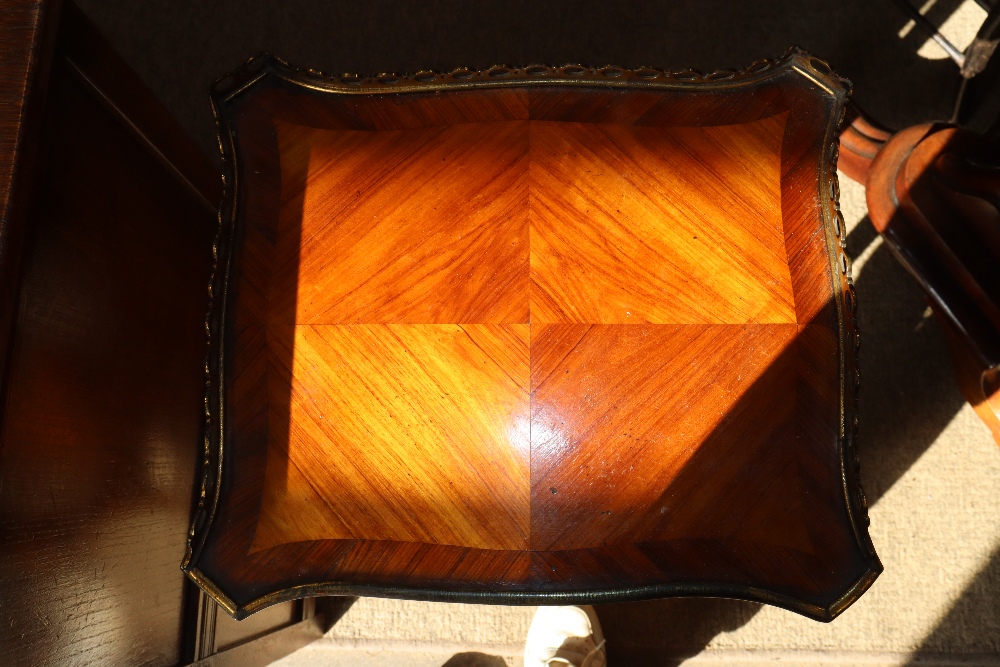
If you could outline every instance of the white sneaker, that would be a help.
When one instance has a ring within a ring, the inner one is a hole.
[[[605,642],[599,621],[592,606],[580,606],[540,607],[534,617],[528,632],[524,653],[524,667],[606,667]]]

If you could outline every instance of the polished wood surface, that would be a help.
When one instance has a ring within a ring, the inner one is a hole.
[[[583,396],[539,399],[542,384],[566,334],[545,324],[689,324],[796,323],[780,215],[780,150],[784,116],[749,124],[707,128],[659,128],[522,121],[387,132],[338,132],[278,124],[282,185],[276,278],[268,292],[269,430],[268,474],[253,550],[309,539],[374,539],[423,542],[488,549],[541,548],[528,540],[529,450],[532,454],[531,479],[548,477],[546,448],[535,434],[553,431],[538,415],[571,411]],[[681,329],[648,351],[673,356],[670,343],[695,350]],[[606,346],[598,361],[638,343],[628,337]],[[529,401],[529,331],[533,325],[531,381]],[[731,207],[742,211],[734,225],[725,214]],[[676,376],[672,369],[658,369],[662,382]],[[619,421],[647,419],[622,410]],[[572,502],[585,509],[594,504],[583,496]],[[590,326],[569,337],[578,345]],[[598,431],[587,441],[602,444],[606,437]],[[655,448],[650,452],[661,460],[670,453]],[[715,425],[701,419],[702,436]],[[477,483],[486,468],[497,475]],[[685,430],[660,423],[658,430]],[[346,474],[329,476],[330,465]]]
[[[665,128],[593,123],[533,122],[530,128],[530,225],[531,323],[583,323],[598,324],[786,323],[796,321],[780,217],[780,150],[785,117],[777,116],[752,123],[714,127]]]
[[[642,325],[550,325],[533,328],[531,432],[532,478],[532,550],[558,551],[679,539],[727,537],[740,525],[730,492],[759,484],[750,479],[735,485],[732,476],[756,457],[754,438],[745,432],[722,435],[725,420],[749,394],[759,377],[773,365],[772,398],[738,410],[758,409],[753,428],[771,437],[792,415],[793,402],[775,400],[783,392],[794,391],[794,375],[779,369],[781,352],[795,339],[795,324],[774,326]],[[717,472],[698,480],[698,488],[682,487],[696,456],[716,458]],[[812,547],[801,526],[784,536],[768,536],[768,529],[750,538],[785,539],[805,552]],[[775,496],[795,492],[778,479],[767,479]],[[675,390],[695,383],[706,385],[697,392]]]
[[[275,350],[275,357],[292,358],[291,369],[275,359],[269,371],[271,441],[261,516],[252,549],[256,551],[288,542],[322,539],[361,539],[432,543],[486,549],[526,549],[529,545],[529,445],[511,430],[525,427],[529,414],[528,378],[529,328],[526,324],[498,325],[372,325],[314,326],[285,327],[288,333],[269,328],[269,340],[289,341],[295,350]]]
[[[875,158],[865,187],[872,222],[899,260],[924,289],[946,333],[960,389],[1000,444],[1000,277],[996,271],[1000,261],[1000,169],[1000,152],[973,132],[945,126],[923,125],[906,129],[892,137]]]
[[[335,132],[278,124],[278,136],[281,147],[282,203],[275,275],[269,294],[269,322],[280,324],[400,323],[519,323],[528,321],[527,261],[528,257],[527,123],[480,123],[414,130],[378,132]],[[428,300],[427,294],[448,295]]]
[[[818,618],[832,618],[866,588],[881,569],[867,536],[865,506],[854,461],[857,336],[831,157],[844,90],[822,62],[795,54],[726,83],[669,81],[661,85],[569,85],[564,71],[540,68],[552,81],[487,83],[512,71],[477,74],[484,85],[406,82],[400,91],[378,81],[360,89],[259,58],[218,84],[216,97],[231,186],[224,200],[220,263],[213,300],[210,415],[220,414],[186,570],[237,617],[280,599],[336,591],[499,602],[618,599],[683,594],[727,595],[772,602]],[[590,70],[589,77],[650,75]]]

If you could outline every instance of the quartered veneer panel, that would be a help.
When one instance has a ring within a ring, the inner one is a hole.
[[[300,71],[265,55],[215,85],[226,185],[210,316],[208,419],[203,486],[184,569],[237,618],[284,598],[340,593],[503,603],[593,602],[684,595],[750,598],[829,620],[859,596],[882,570],[869,539],[856,455],[857,331],[837,197],[836,138],[846,96],[845,84],[820,61],[794,50],[778,61],[760,61],[744,71],[713,73],[538,67],[362,79]]]

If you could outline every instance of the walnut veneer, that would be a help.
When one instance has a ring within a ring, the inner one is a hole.
[[[692,72],[536,67],[364,79],[299,71],[269,57],[256,58],[215,87],[227,181],[213,293],[204,491],[184,568],[237,617],[288,597],[337,592],[513,603],[614,600],[685,594],[723,595],[764,601],[828,620],[864,591],[881,569],[870,543],[855,450],[856,333],[834,172],[837,130],[846,94],[843,82],[817,60],[795,51],[781,59],[704,77]]]

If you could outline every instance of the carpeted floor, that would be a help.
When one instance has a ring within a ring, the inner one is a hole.
[[[863,345],[861,446],[865,486],[871,506],[872,536],[886,571],[862,599],[831,624],[816,623],[778,609],[725,600],[672,600],[599,606],[612,665],[773,665],[1000,664],[1000,450],[956,390],[941,334],[916,286],[894,261],[867,219],[862,188],[842,178],[843,207],[851,229],[848,241],[858,291]],[[710,68],[743,65],[796,44],[822,57],[855,83],[855,100],[879,121],[895,128],[948,116],[958,79],[954,65],[910,23],[892,0],[744,3],[717,1],[615,4],[591,2],[425,3],[231,0],[203,3],[190,0],[79,0],[82,7],[212,158],[217,159],[207,89],[211,80],[263,49],[300,64],[334,72],[368,73],[539,62]],[[362,599],[358,600],[325,638],[279,662],[285,667],[311,665],[516,665],[533,609]],[[929,0],[927,16],[963,47],[986,14],[970,0]]]

